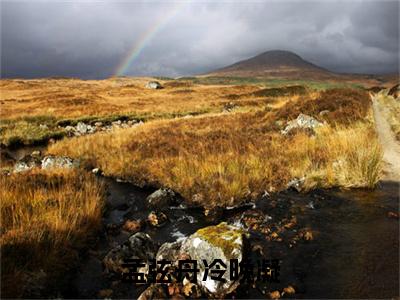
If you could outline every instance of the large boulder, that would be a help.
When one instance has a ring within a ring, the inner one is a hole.
[[[56,156],[48,155],[50,156],[45,156],[41,162],[41,167],[42,169],[61,168],[72,168],[77,167],[79,163],[68,157],[62,156]]]
[[[283,135],[287,135],[291,133],[292,131],[300,129],[307,130],[311,130],[313,133],[315,128],[323,126],[324,124],[312,117],[304,114],[299,114],[299,116],[294,120],[288,122],[287,125],[284,130],[280,131]]]
[[[235,259],[242,262],[243,252],[243,241],[244,229],[225,223],[220,223],[219,225],[206,227],[199,230],[184,241],[181,248],[181,253],[185,253],[189,255],[191,259],[200,262],[205,258],[209,264],[216,259],[221,259],[226,265],[226,271],[223,276],[226,282],[217,281],[210,278],[210,274],[204,282],[203,277],[205,273],[205,267],[203,263],[198,264],[199,270],[197,277],[197,283],[205,293],[214,298],[223,298],[228,294],[234,291],[239,286],[239,280],[230,280],[230,260]]]
[[[159,82],[155,81],[151,81],[146,84],[146,88],[151,89],[162,89],[162,85]]]
[[[125,259],[139,259],[144,260],[145,266],[137,271],[143,273],[147,273],[148,269],[147,261],[155,258],[156,248],[155,244],[151,238],[147,233],[139,232],[129,237],[129,239],[122,244],[110,250],[104,258],[103,263],[107,271],[110,272],[119,273],[119,274],[128,272],[127,268],[123,266]]]
[[[164,207],[167,207],[171,205],[176,204],[176,200],[175,202],[176,197],[175,193],[170,189],[166,188],[161,188],[151,194],[147,197],[146,202],[147,202],[149,207],[156,209],[160,209]]]

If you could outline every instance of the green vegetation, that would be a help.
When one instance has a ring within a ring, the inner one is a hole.
[[[211,76],[209,77],[182,77],[176,80],[187,81],[191,82],[195,84],[214,85],[248,85],[246,84],[260,85],[266,87],[281,87],[291,85],[299,85],[308,87],[315,90],[324,90],[334,88],[362,88],[361,84],[340,82],[328,81],[297,80],[277,79],[270,79],[254,77],[225,77]]]

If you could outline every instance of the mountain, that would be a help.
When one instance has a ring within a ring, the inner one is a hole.
[[[208,73],[207,76],[224,76],[245,77],[249,77],[253,76],[258,77],[271,77],[297,79],[324,79],[336,77],[336,74],[313,64],[305,60],[293,52],[280,50],[274,50],[272,51],[268,51],[251,58],[243,60],[228,66]]]

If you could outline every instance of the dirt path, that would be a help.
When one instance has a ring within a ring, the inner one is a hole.
[[[379,100],[379,96],[377,95],[372,97],[373,103],[373,109],[375,121],[376,131],[377,131],[379,140],[382,146],[384,152],[383,159],[385,163],[384,169],[385,173],[385,179],[387,180],[400,181],[400,144],[396,140],[393,133],[387,120],[387,110],[382,104]]]

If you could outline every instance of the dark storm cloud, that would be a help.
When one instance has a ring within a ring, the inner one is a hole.
[[[127,69],[128,75],[157,75],[178,76],[205,72],[272,49],[283,49],[296,52],[306,59],[323,67],[339,72],[380,73],[397,72],[399,64],[399,1],[324,1],[242,1],[209,2],[125,1],[71,1],[67,2],[55,1],[1,1],[1,68],[3,77],[72,76],[88,78],[100,78],[112,75],[133,46],[148,32],[153,33],[140,54]],[[176,6],[179,11],[162,26],[156,27],[172,12]]]

